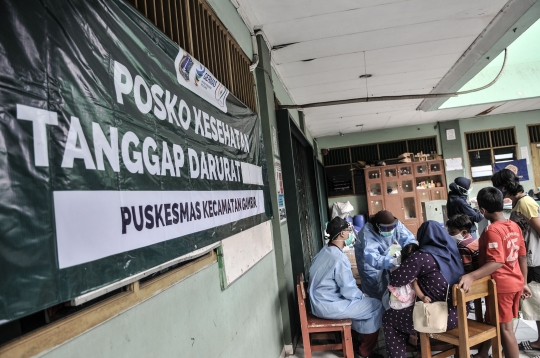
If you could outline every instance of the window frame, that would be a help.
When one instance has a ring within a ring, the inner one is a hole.
[[[515,125],[511,127],[505,127],[493,129],[472,131],[463,133],[465,138],[467,155],[469,170],[471,177],[471,182],[476,183],[489,182],[491,179],[476,180],[473,176],[473,172],[471,162],[471,153],[476,152],[490,150],[490,164],[493,176],[494,172],[494,164],[499,162],[503,162],[507,160],[496,160],[494,151],[498,149],[510,148],[514,148],[514,155],[517,160],[518,152],[518,145]],[[506,129],[511,129],[513,134],[513,141],[515,144],[511,145],[493,146],[492,132],[503,130],[508,130]],[[489,143],[489,147],[478,148],[474,149],[469,149],[470,145],[468,135],[470,134],[487,132],[488,132]],[[486,178],[484,176],[480,178]]]

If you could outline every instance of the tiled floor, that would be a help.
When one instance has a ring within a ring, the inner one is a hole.
[[[518,342],[526,340],[533,341],[537,339],[538,334],[536,325],[534,321],[526,321],[519,319],[521,320],[515,320],[514,326],[516,330],[516,335]],[[315,352],[312,354],[314,358],[328,358],[343,357],[342,353],[338,351],[325,351],[321,352]],[[305,358],[302,344],[300,342],[295,351],[295,354],[288,357],[297,358]],[[378,352],[386,358],[386,352],[384,344],[384,338],[381,333],[378,346]],[[527,351],[525,352],[520,352],[520,358],[530,358],[534,357],[540,353],[537,351]]]

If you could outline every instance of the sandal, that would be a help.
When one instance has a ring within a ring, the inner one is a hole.
[[[523,341],[519,343],[518,342],[518,347],[520,351],[530,350],[535,351],[540,351],[540,348],[534,347],[531,346],[531,342],[529,341]]]

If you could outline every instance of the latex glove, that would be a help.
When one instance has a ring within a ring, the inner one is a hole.
[[[390,256],[386,256],[384,260],[383,267],[384,269],[389,270],[397,266],[399,266],[400,260],[400,258],[393,258],[395,257]],[[397,260],[399,259],[399,261]]]

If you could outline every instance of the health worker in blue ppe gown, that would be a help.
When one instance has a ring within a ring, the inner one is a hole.
[[[357,286],[352,274],[350,261],[342,250],[347,242],[352,242],[352,229],[348,222],[338,216],[333,219],[328,223],[326,231],[329,236],[329,242],[313,259],[309,273],[309,295],[312,311],[315,316],[328,319],[343,319],[350,318],[352,322],[352,330],[364,334],[364,338],[359,348],[360,357],[381,358],[383,357],[374,351],[377,344],[378,332],[381,325],[384,310],[380,301],[376,299],[365,297],[362,292]]]
[[[362,290],[367,295],[382,301],[386,309],[389,309],[388,299],[383,299],[383,295],[387,294],[387,287],[389,284],[389,270],[395,267],[399,266],[400,260],[390,254],[390,248],[393,244],[398,245],[402,248],[411,243],[416,243],[415,237],[399,220],[395,218],[391,212],[382,210],[370,218],[359,233],[354,247],[357,265],[361,281]]]

